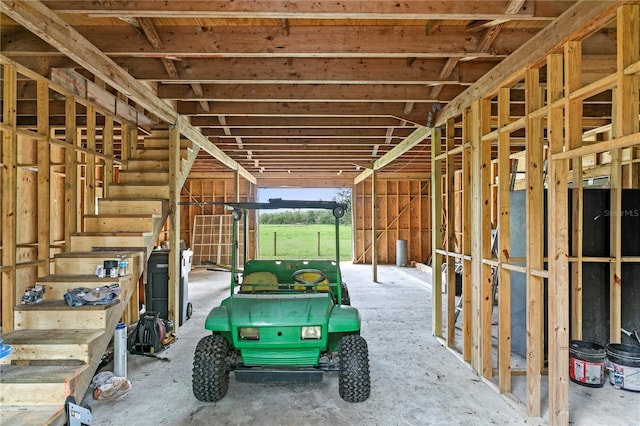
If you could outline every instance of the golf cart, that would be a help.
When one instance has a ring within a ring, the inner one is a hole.
[[[339,396],[349,402],[362,402],[370,395],[370,380],[367,342],[360,335],[361,322],[358,311],[349,305],[349,297],[339,268],[339,220],[344,214],[346,205],[334,202],[272,200],[267,203],[227,203],[226,208],[237,222],[241,221],[247,210],[304,208],[332,210],[335,221],[336,247],[335,260],[312,260],[292,259],[270,260],[245,260],[242,271],[237,270],[238,226],[234,226],[230,295],[209,312],[204,328],[212,333],[199,341],[194,354],[192,385],[194,395],[198,400],[212,402],[220,400],[228,393],[229,371],[233,371],[238,382],[320,382],[325,371],[337,371],[339,379]],[[302,240],[299,244],[311,244]]]

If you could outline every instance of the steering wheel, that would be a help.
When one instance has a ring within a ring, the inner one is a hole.
[[[314,285],[322,282],[328,279],[327,275],[324,271],[316,269],[301,269],[293,272],[292,279],[297,283],[308,285]],[[308,280],[303,277],[307,274],[313,274],[318,276],[312,280]]]

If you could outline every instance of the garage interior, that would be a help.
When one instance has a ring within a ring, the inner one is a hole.
[[[431,274],[433,292],[430,333],[453,354],[451,369],[469,367],[487,387],[502,395],[510,394],[517,379],[525,377],[526,400],[521,407],[527,418],[562,425],[572,423],[569,372],[569,340],[635,344],[622,330],[640,327],[638,190],[640,186],[640,2],[634,1],[303,1],[5,1],[0,2],[2,103],[0,263],[2,338],[14,351],[2,363],[0,403],[3,418],[18,424],[59,424],[67,395],[81,401],[121,318],[128,325],[137,323],[147,260],[154,247],[164,243],[169,246],[169,316],[178,330],[180,243],[196,241],[196,216],[224,215],[224,202],[256,201],[258,188],[297,187],[344,187],[352,189],[354,265],[370,265],[368,280],[377,284],[379,267],[395,263],[397,240],[406,240],[408,259]],[[99,309],[69,308],[62,300],[67,287],[96,286],[95,265],[116,257],[128,259],[129,274],[116,278],[121,288],[120,302]],[[19,303],[26,288],[44,285],[44,301],[33,306]],[[248,256],[257,256],[257,222],[249,224]],[[513,366],[515,354],[523,355],[523,365]],[[638,401],[637,394],[614,390]]]

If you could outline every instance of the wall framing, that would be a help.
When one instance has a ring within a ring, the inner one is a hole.
[[[459,118],[463,141],[471,144],[470,169],[464,164],[457,170],[463,182],[470,182],[470,194],[465,194],[456,209],[467,210],[464,196],[470,196],[472,214],[468,228],[463,225],[461,248],[441,250],[435,240],[433,253],[466,259],[465,240],[470,242],[470,261],[464,261],[462,309],[462,358],[499,393],[510,393],[512,374],[527,375],[526,411],[531,416],[542,416],[541,381],[549,381],[549,424],[569,424],[568,380],[569,338],[580,338],[582,325],[581,272],[583,262],[601,261],[610,263],[610,334],[612,343],[621,340],[621,269],[625,262],[638,263],[638,257],[622,257],[621,216],[614,214],[611,221],[609,258],[590,258],[582,254],[582,180],[606,172],[611,186],[611,211],[621,212],[621,193],[623,188],[638,188],[639,107],[638,76],[640,69],[640,7],[634,4],[604,8],[567,34],[564,40],[546,51],[538,49],[540,56],[523,61],[520,69],[505,61],[496,72],[510,70],[499,79],[480,81],[457,102],[453,101],[438,119],[438,126],[449,126],[452,118]],[[527,285],[527,358],[525,371],[510,371],[508,279],[511,273],[525,274]],[[617,32],[617,72],[588,81],[582,74],[582,40],[611,18],[616,18]],[[525,161],[526,217],[527,250],[525,259],[509,257],[509,234],[501,231],[508,222],[508,195],[516,157]],[[611,124],[594,129],[583,117],[583,100],[607,91],[613,92]],[[493,267],[498,277],[498,356],[491,354],[492,331],[487,280],[491,273]],[[510,95],[525,88],[525,115],[514,117]],[[434,229],[450,226],[453,210],[442,216],[434,216]],[[547,231],[548,257],[544,257],[542,228],[545,214],[551,217]],[[446,336],[446,345],[457,349],[451,331],[434,328],[436,336]],[[498,230],[498,251],[494,254],[487,242],[496,226]],[[548,350],[545,354],[543,308],[548,310]],[[490,163],[497,164],[496,183],[487,177]],[[447,145],[438,156],[445,157],[456,153],[457,149]],[[525,132],[525,146],[511,138],[517,132]],[[443,317],[442,304],[434,301],[434,316]],[[433,274],[434,288],[441,288],[441,275]],[[574,187],[571,213],[569,209],[568,187]],[[545,185],[549,190],[546,210],[542,201]],[[445,178],[443,193],[450,193],[451,180]],[[553,283],[545,294],[544,282]],[[547,81],[541,82],[541,69]],[[548,361],[548,371],[544,367],[545,356]],[[434,152],[439,149],[434,140]]]

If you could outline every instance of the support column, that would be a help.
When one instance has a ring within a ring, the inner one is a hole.
[[[455,252],[455,189],[454,185],[455,165],[455,156],[448,153],[455,147],[455,119],[448,119],[446,127],[446,148],[447,152],[446,161],[446,173],[447,221],[446,225],[447,233],[447,252]],[[447,258],[447,345],[452,348],[455,347],[455,292],[456,286],[455,257],[448,255]]]
[[[498,139],[498,244],[498,259],[499,263],[498,270],[498,310],[498,361],[499,389],[501,393],[511,392],[511,302],[510,271],[502,265],[510,262],[510,192],[511,171],[510,148],[510,134],[505,132],[499,132]],[[498,95],[498,130],[510,123],[510,88],[500,88]]]
[[[71,235],[77,232],[78,202],[78,154],[76,150],[77,138],[76,113],[76,105],[75,98],[71,96],[66,99],[65,106],[65,137],[67,145],[65,145],[65,239],[65,251],[70,251],[70,245]]]
[[[533,118],[528,115],[526,126],[526,173],[525,177],[526,191],[526,257],[527,261],[526,270],[526,282],[527,360],[526,368],[527,372],[527,412],[528,416],[541,417],[541,373],[544,362],[543,332],[544,328],[544,279],[533,271],[542,271],[544,267],[544,153],[543,128],[543,122],[541,118]],[[543,98],[540,85],[539,69],[528,69],[525,76],[525,85],[526,109],[527,115],[543,106]]]
[[[432,273],[432,332],[434,336],[442,337],[442,255],[437,251],[442,249],[442,237],[440,233],[442,226],[442,177],[441,160],[436,158],[441,154],[442,141],[441,140],[441,130],[433,127],[431,135],[431,169],[432,173],[431,180],[432,231],[432,259],[431,263]]]
[[[112,116],[108,115],[105,118],[105,122],[103,130],[103,149],[105,156],[103,175],[103,198],[109,198],[109,188],[111,183],[113,183],[113,172],[114,164],[113,160],[114,128],[114,121]]]
[[[569,359],[568,349],[569,341],[569,294],[568,259],[569,253],[568,244],[569,236],[568,221],[569,217],[568,204],[568,160],[551,160],[549,167],[549,185],[548,196],[549,214],[548,239],[549,277],[548,300],[549,342],[549,424],[569,424],[569,401],[568,397]],[[549,106],[563,97],[563,55],[552,54],[548,56],[547,65],[548,94],[547,99]],[[564,132],[563,104],[556,107],[550,106],[548,116],[549,155],[564,151]]]
[[[46,138],[38,141],[37,155],[38,169],[37,178],[38,182],[37,189],[37,196],[38,202],[37,207],[38,229],[38,260],[42,262],[38,267],[38,276],[45,276],[50,274],[50,266],[49,262],[50,254],[50,186],[50,147],[48,139],[50,135],[49,116],[49,93],[48,84],[43,81],[37,81],[37,99],[38,121],[37,128],[38,134],[42,135]]]
[[[4,65],[3,74],[3,125],[2,132],[2,167],[0,167],[2,203],[1,207],[2,217],[1,227],[2,243],[2,264],[3,268],[1,277],[2,313],[2,331],[6,332],[14,330],[14,313],[13,309],[17,302],[16,295],[16,266],[17,214],[17,138],[16,123],[17,101],[17,73],[14,65]]]
[[[180,314],[180,265],[181,261],[180,244],[180,207],[178,203],[180,199],[179,177],[180,173],[180,132],[178,126],[174,126],[170,129],[169,136],[169,203],[170,207],[169,222],[169,246],[170,250],[169,259],[169,269],[168,316],[173,321],[175,330],[178,330]]]
[[[377,170],[374,169],[371,174],[372,182],[372,250],[372,262],[373,278],[373,282],[378,282],[377,274],[378,256],[378,250],[377,233],[378,225],[377,212],[378,208],[377,197]]]
[[[85,156],[86,160],[85,179],[85,214],[92,215],[96,215],[95,190],[96,179],[95,168],[95,155],[94,155],[96,144],[96,116],[95,109],[88,105],[86,114],[87,116],[87,147],[88,151]]]
[[[463,113],[463,127],[462,132],[463,144],[468,146],[463,149],[462,158],[462,220],[463,224],[462,229],[462,252],[464,256],[463,265],[462,290],[462,313],[463,321],[462,325],[463,345],[463,359],[467,362],[471,362],[471,287],[472,275],[471,252],[471,146],[471,129],[470,110],[466,109]]]

